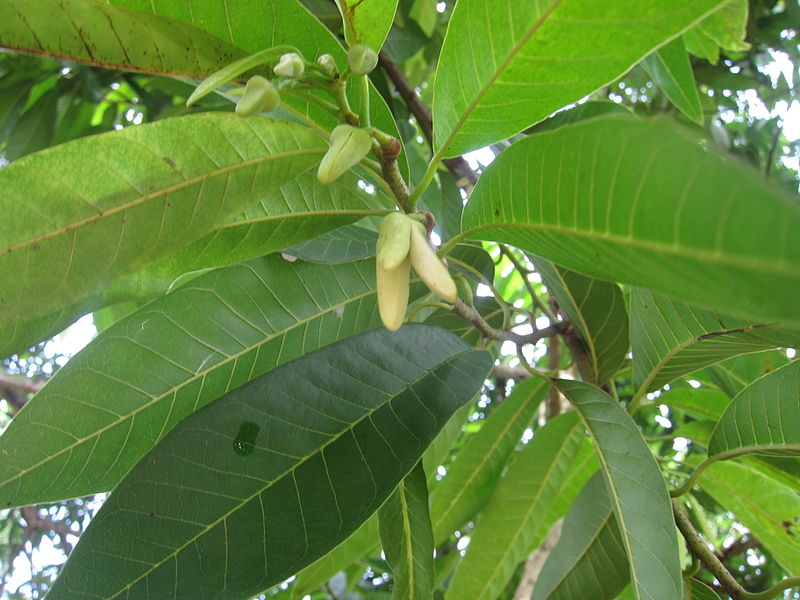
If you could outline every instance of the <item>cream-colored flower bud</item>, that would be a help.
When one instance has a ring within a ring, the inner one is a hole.
[[[397,268],[408,256],[410,248],[410,239],[412,220],[401,212],[395,211],[385,216],[381,223],[376,249],[376,259],[382,268],[389,270]]]
[[[362,160],[370,151],[372,147],[372,139],[369,131],[344,124],[337,126],[331,133],[330,140],[331,146],[320,163],[317,174],[320,182],[326,184],[333,182],[345,172]]]
[[[293,52],[282,55],[278,63],[273,70],[276,76],[288,78],[299,78],[304,72],[305,66],[302,57],[296,53]]]
[[[376,278],[379,313],[384,326],[391,331],[395,331],[403,324],[408,303],[409,295],[410,258],[406,257],[396,269],[384,269],[376,260]]]
[[[235,111],[237,115],[244,117],[252,116],[261,112],[269,112],[276,109],[280,104],[280,96],[278,91],[270,81],[259,75],[252,77],[248,80],[241,98],[237,104]]]
[[[457,288],[447,269],[431,247],[424,232],[424,227],[420,225],[411,227],[410,251],[409,256],[415,272],[430,290],[448,303],[454,303],[457,298]]]

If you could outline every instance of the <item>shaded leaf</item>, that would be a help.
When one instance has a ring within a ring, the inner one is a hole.
[[[561,267],[544,259],[536,259],[536,266],[548,289],[580,334],[585,346],[592,369],[591,377],[595,382],[604,383],[612,377],[623,363],[629,347],[628,330],[628,316],[621,290],[616,284],[591,278]]]
[[[683,37],[687,50],[692,54],[700,58],[706,59],[713,65],[718,64],[720,52],[719,47],[716,42],[706,35],[699,26],[695,26],[684,33]]]
[[[795,573],[800,562],[800,524],[797,519],[800,514],[800,497],[795,486],[787,486],[761,472],[762,467],[730,461],[715,463],[706,469],[697,480],[703,490],[711,495],[718,504],[731,512],[764,546],[787,573]]]
[[[644,3],[633,0],[621,0],[611,3],[600,0],[552,0],[540,3],[519,2],[515,0],[471,0],[458,3],[450,20],[434,85],[433,121],[435,147],[447,156],[453,156],[485,146],[519,132],[571,102],[576,102],[593,91],[617,78],[654,49],[663,44],[722,4],[722,0],[654,0]]]
[[[391,569],[393,581],[392,597],[398,600],[420,600],[432,598],[434,575],[433,555],[434,547],[433,534],[428,504],[428,492],[425,473],[420,461],[399,484],[378,512],[380,536],[386,560]]]
[[[793,290],[800,289],[800,238],[790,233],[800,229],[800,207],[765,183],[762,176],[737,163],[713,154],[666,122],[610,118],[589,121],[523,139],[499,155],[485,171],[465,208],[462,228],[475,230],[470,237],[511,243],[571,269],[599,278],[642,286],[723,312],[768,322],[785,320],[800,324],[800,305]]]
[[[7,217],[0,222],[0,326],[6,326],[21,318],[34,319],[86,299],[110,284],[183,248],[317,163],[326,149],[326,143],[301,126],[264,118],[243,119],[225,113],[206,113],[157,122],[78,140],[25,157],[0,170],[0,184],[5,192],[0,204]],[[92,173],[92,186],[86,186],[86,170]]]
[[[651,291],[635,288],[631,291],[631,330],[634,384],[642,392],[649,392],[660,388],[677,378],[727,358],[741,354],[800,344],[800,331],[792,330],[772,324],[755,324],[736,318],[697,308]]]
[[[478,431],[465,444],[448,468],[447,475],[435,485],[431,494],[431,510],[435,543],[439,544],[483,508],[493,492],[497,483],[524,431],[529,425],[547,390],[547,386],[541,380],[531,379],[517,384],[508,398],[494,409]]]
[[[128,316],[97,337],[86,349],[71,359],[19,413],[0,438],[0,499],[4,505],[23,505],[110,490],[131,467],[181,419],[221,395],[276,366],[343,337],[378,324],[374,287],[374,263],[370,261],[333,267],[303,263],[292,264],[273,256],[208,272]]]
[[[750,45],[746,40],[749,5],[747,0],[730,0],[722,5],[720,9],[710,15],[699,23],[698,28],[707,36],[722,48],[733,51],[742,51],[750,49]]]
[[[203,30],[171,18],[146,13],[91,0],[23,0],[1,0],[0,5],[0,46],[7,48],[103,66],[115,66],[123,69],[170,75],[201,77],[240,57],[244,53],[234,45]],[[142,39],[143,32],[147,32],[146,42]]]
[[[659,468],[637,426],[619,403],[600,389],[586,383],[560,379],[556,383],[575,406],[592,438],[604,473],[607,491],[613,507],[630,563],[631,582],[638,600],[650,598],[675,598],[680,596],[682,584],[677,540],[669,496]]]
[[[424,326],[407,325],[397,332],[378,329],[350,337],[277,368],[230,393],[182,421],[121,482],[84,533],[49,594],[52,599],[150,597],[154,589],[184,597],[247,598],[283,580],[343,540],[383,503],[401,479],[411,470],[440,427],[480,387],[492,361],[487,353],[472,350],[448,333]],[[119,556],[120,543],[126,546],[127,557]]]
[[[585,485],[565,517],[559,541],[548,557],[537,580],[531,600],[610,600],[616,598],[620,592],[630,581],[630,576],[627,556],[612,505],[607,493],[602,474],[598,472]]]
[[[720,597],[709,587],[704,583],[694,578],[690,578],[684,590],[684,600],[720,600]]]
[[[706,369],[705,373],[708,379],[716,385],[731,398],[735,396],[754,380],[790,362],[784,350],[774,350],[738,356]]]
[[[567,413],[552,420],[536,434],[511,465],[506,475],[496,489],[473,531],[466,556],[457,567],[447,592],[447,598],[455,599],[468,598],[479,600],[494,599],[507,583],[519,562],[523,561],[538,535],[544,536],[552,523],[545,528],[545,518],[551,505],[555,500],[585,437],[583,426],[575,413]]]
[[[691,64],[687,55],[685,44],[682,38],[678,37],[646,57],[641,64],[653,80],[675,106],[690,119],[702,125],[704,119],[703,112]]]
[[[657,401],[683,410],[695,418],[716,422],[730,403],[730,398],[725,394],[717,390],[704,387],[699,389],[687,388],[672,389],[660,395]]]
[[[746,388],[733,399],[719,421],[709,442],[709,457],[727,458],[747,453],[777,456],[800,456],[800,361],[793,362],[759,379]]]
[[[377,237],[377,233],[358,225],[346,225],[322,235],[285,249],[286,253],[307,261],[326,264],[334,264],[358,260],[374,256]]]

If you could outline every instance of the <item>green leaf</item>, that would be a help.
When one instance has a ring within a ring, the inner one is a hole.
[[[433,553],[434,549],[433,534],[428,504],[428,492],[425,473],[420,461],[406,477],[402,480],[386,502],[378,511],[380,536],[387,562],[391,569],[393,580],[392,598],[398,600],[422,600],[432,598],[434,577]]]
[[[314,60],[323,53],[331,53],[342,70],[346,64],[346,54],[337,38],[324,26],[297,0],[261,0],[257,2],[219,2],[215,0],[195,0],[191,2],[153,2],[149,0],[108,0],[114,5],[127,7],[181,21],[204,30],[241,48],[244,53],[257,53],[267,46],[290,45],[296,47],[309,60]],[[370,98],[373,125],[400,138],[396,124],[387,105],[378,92],[371,85]],[[310,116],[315,121],[331,130],[338,122],[328,112],[311,103],[297,98],[283,93],[282,102],[301,114]],[[349,93],[351,104],[358,107],[358,86],[351,86]],[[399,160],[401,169],[406,177],[409,171],[404,153]],[[238,56],[218,62],[212,71],[222,68]]]
[[[615,284],[591,278],[561,267],[543,259],[535,259],[536,266],[550,292],[578,331],[584,343],[591,367],[590,380],[599,383],[604,383],[612,377],[624,362],[629,347],[628,330],[628,316],[621,290]]]
[[[690,119],[702,125],[704,119],[703,110],[697,88],[692,67],[687,55],[685,44],[682,38],[678,37],[646,57],[641,64],[653,80],[675,106]]]
[[[706,59],[713,65],[718,64],[720,52],[719,47],[715,41],[710,38],[701,30],[699,26],[695,26],[684,33],[683,37],[687,50],[692,54],[700,58]]]
[[[612,3],[601,0],[552,0],[540,3],[520,2],[516,0],[467,0],[458,3],[449,23],[434,84],[433,120],[435,148],[446,156],[453,156],[488,145],[517,133],[569,103],[575,102],[619,77],[645,56],[718,7],[724,0],[654,0],[644,3],[634,0],[618,0]]]
[[[720,600],[720,597],[709,587],[704,583],[694,578],[690,578],[684,590],[684,600]]]
[[[794,331],[771,324],[753,324],[744,320],[697,308],[651,291],[635,288],[631,291],[631,330],[634,384],[642,393],[659,389],[675,379],[725,359],[741,354],[800,344],[800,331]]]
[[[586,483],[564,519],[561,535],[557,544],[546,560],[535,586],[531,600],[610,600],[616,598],[630,580],[627,555],[612,506],[603,479],[599,472]]]
[[[397,9],[398,0],[335,0],[341,14],[344,26],[345,39],[348,45],[361,44],[367,45],[377,52],[380,50],[392,25]]]
[[[307,261],[328,264],[335,264],[368,258],[375,255],[377,233],[358,225],[347,225],[285,249],[286,253]]]
[[[800,535],[797,518],[800,513],[800,497],[795,486],[787,486],[764,474],[761,467],[731,461],[716,463],[707,468],[698,479],[698,483],[704,491],[711,495],[717,503],[734,514],[737,520],[743,524],[788,573],[795,573],[800,562]]]
[[[517,384],[509,397],[493,410],[478,432],[472,436],[458,453],[455,461],[450,465],[446,476],[434,486],[431,495],[431,510],[435,542],[439,544],[446,540],[454,531],[481,510],[489,499],[516,446],[520,441],[525,430],[529,425],[548,388],[541,380],[531,379]]]
[[[594,442],[605,478],[606,486],[630,562],[631,581],[638,600],[650,598],[676,598],[680,596],[682,584],[677,540],[669,496],[659,468],[637,426],[620,404],[600,389],[586,383],[567,380],[557,380],[557,385],[574,405]]]
[[[793,362],[759,379],[746,388],[734,398],[717,424],[709,443],[709,457],[728,458],[747,453],[776,456],[800,456],[800,361]]]
[[[730,403],[730,398],[725,394],[717,390],[704,387],[699,389],[687,388],[672,389],[658,396],[658,403],[662,403],[685,411],[694,418],[716,422]]]
[[[58,118],[58,111],[59,91],[54,87],[37,99],[35,103],[24,112],[15,124],[13,129],[9,132],[4,153],[7,160],[14,161],[20,157],[42,149],[51,144]]]
[[[523,139],[499,155],[482,176],[466,206],[462,224],[464,230],[473,230],[472,238],[507,242],[589,276],[645,287],[727,313],[767,322],[787,320],[800,324],[800,307],[794,291],[800,288],[800,238],[791,233],[800,230],[800,207],[765,183],[762,176],[733,161],[721,158],[666,122],[609,118],[590,121]]]
[[[79,62],[145,72],[179,76],[201,77],[242,56],[243,52],[233,44],[208,33],[200,28],[169,18],[119,7],[93,0],[60,0],[56,3],[49,0],[0,0],[0,46]]]
[[[447,592],[447,598],[453,599],[470,598],[476,600],[495,599],[511,577],[517,564],[527,556],[537,536],[544,537],[550,524],[545,528],[545,518],[551,505],[556,499],[567,474],[585,439],[583,426],[575,413],[567,413],[554,419],[538,432],[510,466],[508,472],[499,485],[473,531],[467,553],[457,568]]]
[[[149,597],[154,591],[184,597],[221,597],[245,599],[285,579],[342,541],[379,507],[418,460],[427,445],[456,409],[468,401],[480,386],[492,362],[487,352],[475,351],[446,332],[420,325],[405,325],[398,333],[379,329],[356,335],[287,363],[233,391],[181,422],[126,476],[90,524],[50,592],[51,599]],[[126,557],[118,554],[121,543],[126,547]]]
[[[316,164],[327,149],[324,142],[304,127],[264,118],[242,119],[230,114],[208,113],[167,120],[82,139],[30,155],[0,170],[0,184],[4,191],[0,209],[7,215],[0,223],[0,286],[5,292],[0,299],[0,326],[6,327],[18,319],[44,316],[87,298],[120,279],[179,250]],[[87,171],[91,173],[91,186],[87,186]]]
[[[738,356],[706,369],[705,373],[709,380],[716,385],[731,398],[735,396],[751,382],[760,377],[790,362],[785,351],[781,349]]]
[[[368,261],[332,267],[307,263],[288,263],[276,255],[208,272],[123,319],[103,333],[59,371],[48,384],[19,413],[0,438],[0,497],[9,507],[109,491],[132,466],[181,419],[221,395],[276,366],[343,337],[379,324],[374,293],[374,262]]]
[[[723,4],[721,8],[700,22],[698,26],[700,30],[722,48],[733,51],[744,51],[750,49],[750,44],[745,41],[748,20],[749,4],[747,0],[730,0]]]

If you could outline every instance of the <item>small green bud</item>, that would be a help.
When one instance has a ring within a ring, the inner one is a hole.
[[[303,59],[297,53],[291,52],[282,55],[278,63],[273,70],[276,76],[288,78],[298,78],[303,74],[305,67]]]
[[[317,64],[329,75],[333,77],[338,71],[337,65],[334,57],[330,54],[325,53],[319,56],[317,60]]]
[[[280,105],[280,96],[278,91],[270,81],[259,75],[250,78],[245,87],[244,92],[235,109],[237,115],[244,117],[251,116],[263,112],[269,112],[274,110]]]
[[[324,184],[328,184],[334,181],[344,173],[363,159],[370,151],[372,147],[372,139],[370,134],[367,130],[354,127],[346,124],[338,125],[331,133],[330,140],[330,147],[320,163],[317,174],[320,182]]]
[[[350,47],[348,51],[348,65],[351,72],[355,75],[365,75],[371,72],[377,66],[378,60],[378,55],[373,49],[366,45],[362,44],[357,44]]]
[[[474,307],[474,293],[470,282],[462,275],[457,273],[452,277],[456,285],[458,296],[467,306]]]

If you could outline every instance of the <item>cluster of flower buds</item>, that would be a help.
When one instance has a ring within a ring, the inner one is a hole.
[[[449,303],[454,303],[458,296],[456,285],[445,266],[436,254],[428,241],[427,231],[424,225],[413,217],[399,212],[392,212],[383,219],[380,229],[376,252],[376,277],[379,312],[384,326],[390,330],[397,330],[403,323],[408,303],[410,270],[412,266],[419,277],[432,292]]]

